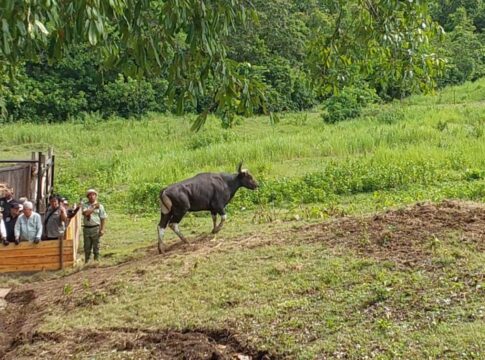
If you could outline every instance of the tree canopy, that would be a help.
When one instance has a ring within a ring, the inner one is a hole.
[[[193,128],[201,128],[208,113],[216,113],[227,127],[232,125],[235,114],[251,115],[255,112],[305,109],[347,86],[365,86],[373,88],[384,100],[432,89],[443,76],[446,57],[450,57],[450,51],[440,51],[444,27],[454,29],[454,14],[461,9],[483,9],[478,1],[421,0],[214,0],[210,1],[190,0],[96,0],[75,2],[43,0],[18,1],[6,0],[0,6],[2,33],[0,40],[0,106],[20,118],[39,110],[26,111],[25,105],[39,103],[25,92],[25,84],[38,90],[38,94],[46,95],[53,85],[61,92],[71,93],[73,100],[83,98],[84,102],[74,101],[54,117],[60,120],[71,113],[107,108],[119,113],[120,104],[113,107],[113,100],[96,98],[94,89],[101,88],[118,100],[121,92],[138,91],[139,107],[146,110],[163,108],[173,112],[193,111],[200,114]],[[94,71],[99,74],[96,79],[91,75],[84,78],[59,76],[68,67],[82,67],[84,75]],[[24,79],[24,85],[6,78],[9,71]],[[480,16],[476,15],[472,22],[480,24]],[[477,61],[481,50],[479,45],[475,52]],[[440,8],[443,1],[450,6]],[[126,113],[129,117],[133,112],[128,109]],[[161,102],[174,105],[160,106]]]

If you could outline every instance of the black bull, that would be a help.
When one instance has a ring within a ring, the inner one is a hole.
[[[179,229],[178,225],[187,212],[206,211],[210,211],[213,219],[213,226],[212,233],[216,233],[220,231],[226,219],[225,207],[231,200],[239,188],[244,187],[253,190],[259,186],[250,173],[246,170],[241,169],[243,163],[240,163],[236,174],[218,173],[202,173],[190,178],[169,186],[160,192],[161,218],[158,227],[158,245],[159,253],[163,253],[163,237],[167,224],[176,233],[183,242],[188,242]],[[221,221],[217,226],[217,214],[221,215]]]

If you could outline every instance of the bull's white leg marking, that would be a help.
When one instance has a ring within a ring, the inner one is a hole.
[[[227,218],[227,214],[225,214],[221,216],[221,221],[225,221]]]
[[[216,228],[217,218],[217,214],[211,214],[213,222],[213,227],[212,232],[214,233]]]
[[[165,229],[160,227],[158,227],[158,237],[159,241],[162,241],[164,236]]]
[[[158,248],[160,255],[163,251],[163,240],[165,229],[158,226],[157,225],[158,231]]]
[[[178,236],[183,242],[187,243],[187,241],[181,232],[179,228],[179,224],[177,223],[171,223],[170,226],[171,228]]]

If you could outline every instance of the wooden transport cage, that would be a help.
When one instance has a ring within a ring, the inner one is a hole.
[[[18,246],[11,242],[7,247],[0,243],[0,273],[9,272],[28,272],[48,270],[57,270],[72,266],[76,261],[81,225],[81,212],[79,211],[71,220],[62,239],[42,241],[38,244],[27,242],[21,242]],[[31,154],[31,159],[11,160],[0,160],[0,184],[14,188],[15,198],[25,197],[33,202],[35,209],[43,219],[47,207],[48,197],[53,191],[54,185],[55,157],[52,148],[45,154],[41,152]],[[4,192],[0,188],[0,194]]]
[[[63,237],[57,240],[44,240],[37,244],[31,242],[23,241],[18,245],[11,243],[7,246],[0,244],[0,273],[11,272],[29,272],[49,270],[59,270],[67,267],[71,267],[75,264],[78,249],[81,225],[81,212],[79,212],[71,220],[65,232]]]

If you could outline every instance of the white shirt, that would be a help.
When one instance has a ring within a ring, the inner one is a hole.
[[[28,219],[24,214],[20,215],[15,225],[14,233],[16,239],[32,241],[36,239],[40,240],[42,235],[42,224],[41,217],[37,212],[32,212],[31,216]]]
[[[3,218],[0,218],[0,238],[5,239],[6,239],[7,236],[6,231],[5,222],[4,224]]]

